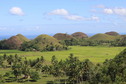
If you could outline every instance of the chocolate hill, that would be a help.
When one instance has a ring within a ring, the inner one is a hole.
[[[87,38],[89,37],[84,33],[82,32],[76,32],[72,34],[72,36],[78,39]]]
[[[29,39],[28,39],[22,35],[20,34],[18,34],[18,35],[10,37],[9,39],[5,40],[5,44],[10,48],[8,49],[16,49],[20,48],[21,44],[26,41],[29,41]]]
[[[106,32],[105,34],[113,36],[118,36],[119,34],[119,33],[112,31],[110,32]]]
[[[53,37],[59,40],[70,40],[74,38],[75,37],[73,37],[70,35],[63,33],[58,33],[53,36]]]
[[[59,42],[58,40],[53,37],[48,35],[43,34],[41,35],[40,35],[33,40],[30,41],[25,44],[22,45],[22,49],[20,50],[27,51],[34,51],[32,50],[39,51],[53,51],[62,49],[63,47]]]

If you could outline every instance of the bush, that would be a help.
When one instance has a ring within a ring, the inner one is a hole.
[[[31,75],[31,79],[34,81],[36,81],[40,79],[39,74],[38,72],[33,72],[32,70]]]

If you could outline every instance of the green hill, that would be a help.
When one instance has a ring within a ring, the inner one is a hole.
[[[30,40],[21,34],[17,34],[16,36],[18,37],[20,41],[25,42],[23,41],[28,41]]]
[[[43,35],[45,34],[41,35],[40,35],[33,40],[25,43],[23,44],[21,50],[26,51],[52,51],[59,50],[63,49],[63,47],[59,42],[58,40],[51,36],[47,35]]]
[[[97,34],[89,38],[91,40],[99,40],[97,41],[102,40],[107,41],[107,40],[111,41],[116,39],[116,37],[110,35],[104,34],[100,34],[102,33],[98,34]]]
[[[40,35],[34,39],[33,42],[37,42],[35,43],[40,44],[43,46],[52,45],[57,45],[61,46],[61,44],[59,44],[59,41],[53,37],[48,35]]]
[[[78,39],[87,38],[89,37],[84,33],[82,32],[76,32],[72,34],[72,36]]]

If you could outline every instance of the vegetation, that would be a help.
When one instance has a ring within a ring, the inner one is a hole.
[[[100,63],[104,62],[105,59],[110,59],[114,58],[115,54],[116,55],[124,49],[126,48],[124,47],[100,47],[96,46],[94,47],[90,46],[84,47],[86,46],[70,46],[71,49],[67,50],[59,51],[50,51],[42,52],[30,51],[30,52],[15,50],[0,50],[0,55],[3,55],[5,53],[8,55],[15,55],[15,53],[22,57],[27,57],[25,58],[33,60],[38,58],[42,56],[45,58],[47,64],[50,63],[50,62],[52,55],[55,55],[58,60],[58,61],[62,59],[62,60],[66,60],[64,59],[68,58],[69,54],[72,53],[77,57],[78,57],[78,59],[82,61],[82,60],[87,59],[91,60],[94,63]]]
[[[23,43],[20,50],[25,51],[53,51],[67,49],[67,47],[60,44],[58,40],[50,36],[46,35],[39,35],[39,36],[35,38],[35,39],[28,42]]]
[[[69,49],[68,46],[73,46],[77,45],[84,46],[126,46],[126,38],[125,40],[126,36],[124,35],[120,35],[116,32],[107,32],[104,34],[97,34],[91,37],[89,37],[84,33],[80,32],[76,32],[71,35],[66,34],[62,33],[58,33],[53,36],[54,37],[47,35],[40,35],[34,39],[30,41],[25,37],[23,35],[19,34],[10,38],[9,39],[0,41],[0,49],[16,49],[24,51],[52,51],[63,50],[67,50]]]
[[[79,39],[75,38],[77,39],[62,40],[61,42],[63,45],[72,46],[78,45],[83,46],[126,46],[125,42],[126,44],[126,38],[125,40],[126,36],[124,35],[117,35],[116,33],[116,36],[114,32],[109,32],[106,34],[97,34],[91,37],[87,38],[77,38]],[[111,35],[107,34],[109,33],[113,35]]]
[[[95,35],[91,37],[90,36],[90,40],[94,40],[101,41],[99,40],[107,41],[111,41],[116,39],[114,38],[116,37],[105,34],[97,34]]]
[[[34,60],[28,60],[27,58],[23,58],[17,55],[18,54],[13,55],[9,55],[9,56],[5,54],[4,55],[0,57],[0,67],[6,69],[10,69],[10,71],[8,71],[5,73],[0,75],[1,83],[8,82],[13,82],[26,83],[27,81],[32,82],[36,82],[40,79],[42,74],[46,74],[47,78],[50,74],[51,75],[55,78],[58,77],[60,78],[65,77],[61,82],[60,79],[57,80],[58,82],[67,84],[77,84],[81,83],[92,84],[114,84],[122,83],[122,84],[126,83],[125,75],[126,75],[125,70],[126,72],[126,62],[125,64],[126,49],[125,49],[113,59],[104,61],[103,64],[94,64],[89,60],[88,59],[80,61],[77,57],[74,57],[74,54],[70,54],[70,56],[64,60],[62,60],[58,61],[56,57],[57,56],[52,56],[51,61],[51,63],[47,65],[46,63],[45,65],[45,60],[43,56]],[[51,84],[52,84],[56,81],[54,79]],[[48,82],[46,83],[48,84]]]
[[[28,39],[22,35],[20,34],[18,34],[18,35],[10,37],[9,39],[0,41],[0,49],[19,49],[20,48],[22,43],[24,42],[28,42],[30,40]]]
[[[108,32],[104,34],[97,34],[89,38],[88,37],[87,35],[81,32],[77,32],[71,35],[59,33],[55,35],[53,37],[46,35],[40,35],[34,39],[33,40],[29,40],[23,36],[19,34],[10,38],[9,39],[0,41],[0,49],[19,49],[17,50],[1,50],[0,53],[0,83],[25,83],[30,84],[34,83],[55,84],[125,84],[126,82],[126,51],[125,47],[121,47],[126,45],[126,36],[124,35],[120,35],[116,32]],[[42,78],[46,79],[45,77],[49,78],[49,80],[45,80],[44,82],[40,82],[40,78],[42,81]],[[72,46],[70,47],[68,49],[68,46]],[[82,47],[82,46],[86,46],[87,47]],[[40,52],[40,51],[44,51],[45,52]],[[51,52],[51,51],[55,51],[56,52]],[[28,51],[30,52],[25,52]],[[116,54],[119,53],[118,55]]]

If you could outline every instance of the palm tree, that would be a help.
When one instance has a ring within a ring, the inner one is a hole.
[[[12,65],[14,61],[14,57],[11,55],[9,56],[8,56],[7,60],[8,64],[12,66]]]
[[[22,68],[21,64],[17,64],[12,66],[13,73],[18,80],[19,75],[20,77],[22,73]]]

